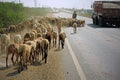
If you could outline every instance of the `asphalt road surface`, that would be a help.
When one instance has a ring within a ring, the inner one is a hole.
[[[103,27],[95,25],[92,24],[92,19],[79,16],[77,16],[77,19],[81,19],[86,21],[85,27],[77,28],[77,33],[74,34],[73,32],[73,28],[71,27],[64,27],[63,30],[66,33],[67,37],[66,41],[67,41],[65,46],[68,47],[63,50],[63,54],[60,55],[64,55],[63,60],[63,62],[66,61],[66,63],[60,63],[63,64],[64,71],[66,72],[65,76],[67,76],[66,79],[66,80],[120,80],[120,75],[119,77],[120,71],[120,41],[120,28],[108,27]],[[62,12],[54,14],[56,16],[68,18],[72,18],[72,14],[64,13],[65,12]],[[68,78],[69,75],[69,79]]]

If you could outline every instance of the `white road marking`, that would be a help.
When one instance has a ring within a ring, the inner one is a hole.
[[[75,55],[75,54],[72,49],[69,43],[67,37],[66,39],[66,43],[68,46],[69,51],[71,55],[75,65],[79,75],[81,79],[82,80],[87,80],[85,75],[78,61],[76,56]]]

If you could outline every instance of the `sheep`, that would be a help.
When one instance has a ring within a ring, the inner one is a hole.
[[[24,42],[23,43],[25,43],[27,41],[31,40],[31,36],[30,33],[26,33],[24,36]]]
[[[42,42],[43,38],[41,37],[40,37],[35,40],[36,44],[36,55],[42,55],[43,58],[43,48],[44,46]]]
[[[45,63],[47,63],[48,52],[49,46],[49,41],[47,39],[43,39],[42,41],[44,44],[44,56],[42,60],[46,59],[45,60]]]
[[[49,42],[49,50],[51,48],[51,44],[52,34],[51,32],[47,32],[45,36],[45,37]]]
[[[37,38],[42,37],[42,34],[41,33],[37,33]]]
[[[22,38],[20,34],[18,34],[14,36],[14,43],[20,44],[21,42],[22,44]]]
[[[35,30],[33,30],[31,31],[35,34],[35,38],[37,38],[37,31]]]
[[[41,27],[41,32],[43,33],[47,33],[47,29],[45,27]]]
[[[42,31],[40,30],[42,29],[37,27],[36,29],[37,33],[41,33]]]
[[[54,31],[52,33],[53,44],[53,48],[55,46],[56,48],[57,38],[57,33],[58,32]]]
[[[33,47],[29,45],[25,44],[20,44],[19,47],[18,53],[20,56],[20,60],[19,64],[20,62],[18,69],[19,74],[20,73],[22,69],[23,70],[25,66],[26,70],[28,68],[27,65],[29,61],[30,63],[30,58],[31,54],[33,51]]]
[[[14,25],[10,25],[9,28],[9,32],[15,32],[16,30],[16,26]]]
[[[63,50],[64,46],[66,36],[67,35],[63,32],[59,34],[59,47],[60,49],[60,44],[61,42],[61,46]]]
[[[36,37],[36,36],[35,32],[31,31],[33,32],[30,32],[31,38],[30,36],[30,40],[34,40]]]
[[[37,49],[37,52],[40,52],[41,50],[42,56],[42,60],[46,59],[45,60],[45,63],[47,63],[47,59],[49,46],[49,41],[48,40],[43,38],[39,38],[39,40],[37,40],[37,47],[36,45]]]
[[[1,34],[1,49],[2,53],[6,53],[7,46],[8,46],[10,42],[10,37],[8,33],[8,35],[6,34]]]
[[[33,52],[32,54],[31,52],[30,59],[32,62],[33,63],[36,57],[36,42],[34,41],[27,41],[24,43],[29,45],[32,46],[33,50]],[[32,58],[32,59],[31,60],[31,58]]]
[[[85,24],[85,20],[81,20],[81,24],[83,28]]]
[[[77,29],[77,23],[75,21],[73,24],[73,32],[76,33]]]
[[[15,64],[18,60],[18,51],[19,45],[15,43],[11,44],[10,44],[7,49],[6,64],[6,67],[8,67],[8,57],[11,53],[12,55],[11,60],[14,66]],[[16,55],[16,59],[15,62],[14,62],[13,58],[14,60],[14,55]]]
[[[9,28],[1,28],[0,31],[1,34],[8,34],[9,32]]]
[[[62,33],[61,32],[62,23],[60,22],[59,22],[57,27],[58,31],[58,34]]]

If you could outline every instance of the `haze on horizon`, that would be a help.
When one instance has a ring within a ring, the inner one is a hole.
[[[18,2],[23,3],[24,6],[27,7],[45,7],[60,8],[68,8],[83,9],[91,9],[91,5],[92,5],[94,1],[99,1],[97,0],[0,0],[0,1],[7,2],[5,1],[10,2],[12,2],[13,1],[17,3],[20,3]],[[106,1],[117,1],[115,0],[103,0]]]

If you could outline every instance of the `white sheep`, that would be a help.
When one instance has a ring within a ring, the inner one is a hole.
[[[2,53],[6,53],[7,46],[10,44],[10,37],[8,33],[8,35],[6,34],[1,34],[1,38],[0,36],[1,42],[1,51]]]
[[[77,23],[75,21],[73,24],[73,32],[76,33],[77,29]]]
[[[20,44],[21,42],[22,44],[22,38],[20,34],[18,34],[14,36],[14,43]]]

